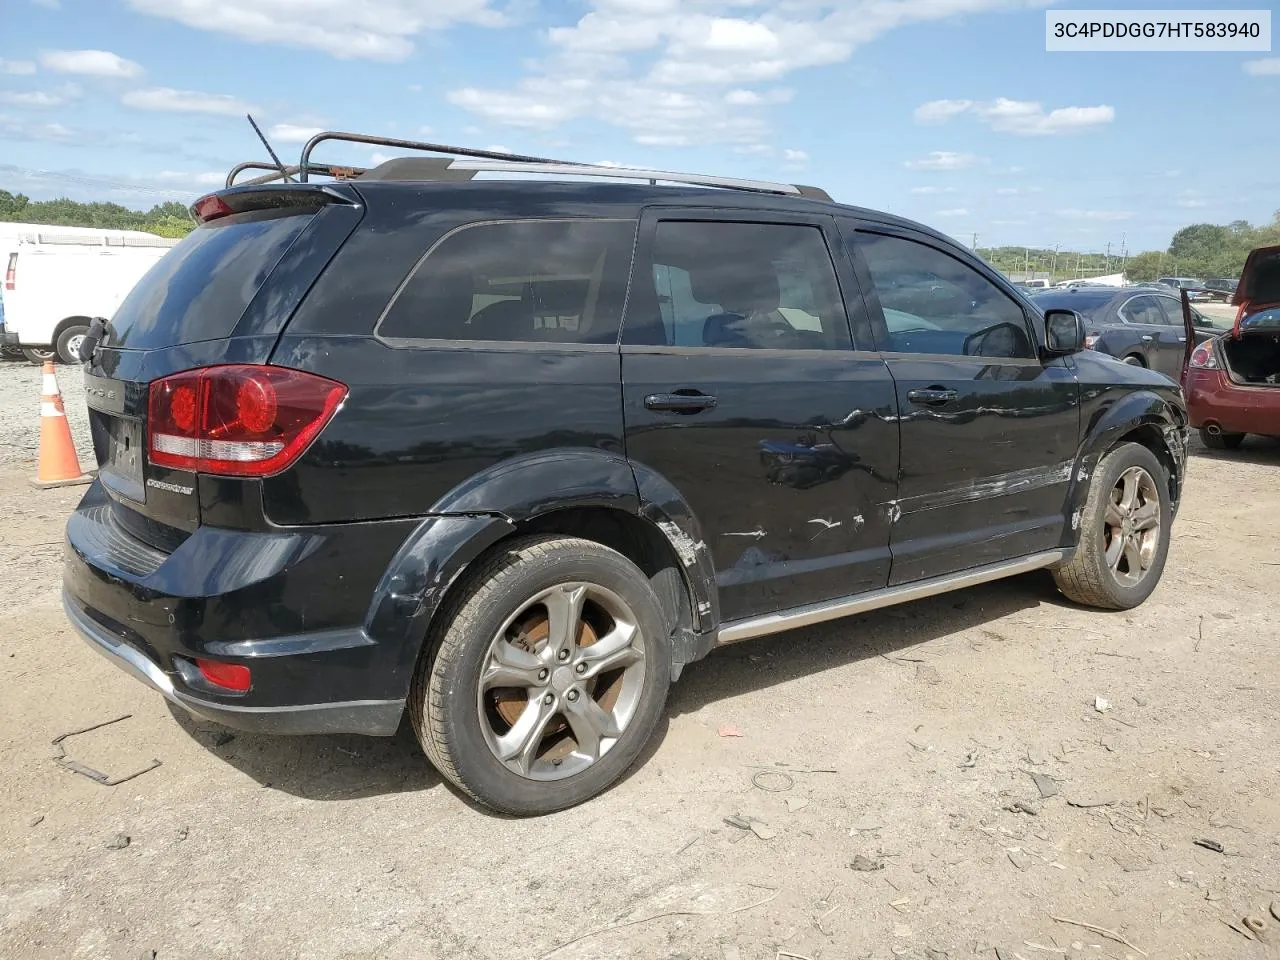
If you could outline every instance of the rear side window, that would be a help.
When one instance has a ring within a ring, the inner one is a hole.
[[[1152,296],[1139,296],[1131,299],[1124,304],[1121,313],[1128,323],[1147,325],[1163,325],[1168,322],[1160,308],[1159,298]]]
[[[768,349],[851,349],[850,331],[831,258],[821,229],[805,225],[694,221],[663,221],[656,228],[651,273],[662,323],[638,316],[627,342],[688,347],[726,347]]]
[[[272,210],[230,216],[195,229],[142,277],[112,316],[113,345],[129,349],[150,349],[227,337],[279,261],[313,217],[312,212],[293,214]]]
[[[412,339],[603,344],[616,343],[629,272],[636,222],[629,220],[524,220],[475,224],[450,233],[426,254],[393,298],[377,328],[378,336],[390,339]]]

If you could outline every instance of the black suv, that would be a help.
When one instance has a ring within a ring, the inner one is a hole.
[[[813,187],[575,166],[411,143],[456,157],[397,160],[366,172],[301,161],[273,175],[202,199],[192,209],[202,223],[142,280],[109,323],[97,322],[85,347],[87,396],[100,475],[67,523],[66,614],[92,645],[189,712],[239,728],[284,733],[394,734],[406,712],[430,760],[461,790],[500,811],[534,815],[579,803],[610,786],[639,755],[682,668],[718,646],[1046,567],[1071,600],[1113,610],[1142,603],[1160,579],[1186,461],[1186,416],[1178,387],[1162,375],[1081,350],[1082,320],[1071,310],[1038,311],[995,271],[942,234],[896,217],[829,202]],[[559,180],[473,180],[478,170],[561,175]],[[680,185],[584,181],[584,177],[672,181]]]

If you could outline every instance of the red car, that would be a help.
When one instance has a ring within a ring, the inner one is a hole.
[[[1248,258],[1232,301],[1239,308],[1232,331],[1198,345],[1190,355],[1183,384],[1191,425],[1198,429],[1205,445],[1214,449],[1235,449],[1248,433],[1280,438],[1280,245],[1254,249]]]

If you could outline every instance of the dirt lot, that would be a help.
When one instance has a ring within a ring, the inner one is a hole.
[[[607,795],[574,811],[527,822],[494,817],[444,787],[408,735],[379,741],[349,737],[273,738],[231,733],[172,714],[163,701],[89,650],[64,621],[59,605],[61,524],[81,491],[31,489],[39,371],[9,362],[0,366],[0,580],[9,598],[0,625],[0,958],[298,958],[357,960],[424,958],[701,958],[743,960],[862,958],[1246,958],[1271,954],[1230,925],[1265,916],[1273,944],[1280,941],[1280,846],[1280,776],[1278,772],[1280,556],[1273,525],[1280,509],[1280,445],[1252,439],[1230,456],[1195,455],[1164,581],[1148,604],[1127,614],[1102,615],[1065,604],[1039,574],[729,649],[691,668],[673,691],[666,721],[643,765]],[[128,719],[67,742],[69,756],[115,775],[163,765],[112,788],[66,771],[52,762],[56,735],[126,715]],[[725,824],[734,815],[760,819],[756,833]],[[79,378],[63,370],[60,378],[74,408]],[[736,725],[741,737],[719,736],[721,724]]]

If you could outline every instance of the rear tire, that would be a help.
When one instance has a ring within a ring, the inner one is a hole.
[[[21,354],[31,363],[37,365],[41,365],[47,361],[56,359],[56,351],[51,349],[32,347],[21,347]]]
[[[1081,538],[1073,558],[1052,571],[1059,590],[1076,603],[1103,609],[1128,609],[1143,603],[1159,582],[1167,556],[1171,522],[1168,475],[1164,467],[1151,451],[1138,443],[1124,443],[1112,449],[1096,467],[1080,520]]]
[[[1126,364],[1142,367],[1145,367],[1146,365],[1141,356],[1136,354],[1129,354],[1124,357],[1122,361]]]
[[[85,325],[76,325],[67,328],[58,336],[55,347],[58,358],[62,363],[69,365],[77,365],[82,362],[79,353],[79,346],[89,331],[89,327]]]
[[[577,538],[545,536],[512,541],[490,554],[440,613],[432,644],[419,665],[409,698],[412,723],[427,756],[444,777],[480,803],[509,815],[542,815],[582,803],[613,785],[636,760],[659,722],[670,683],[669,629],[657,597],[644,574],[624,556],[598,544]]]
[[[1199,434],[1201,441],[1207,448],[1215,450],[1233,450],[1239,448],[1245,437],[1245,433],[1220,433],[1216,435],[1210,433],[1204,428],[1199,428]]]

